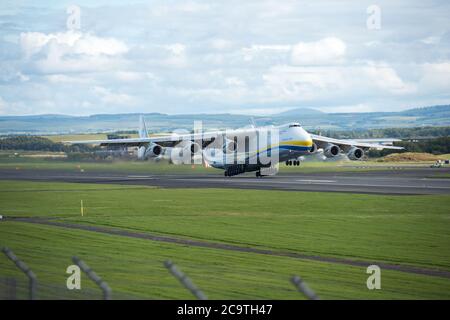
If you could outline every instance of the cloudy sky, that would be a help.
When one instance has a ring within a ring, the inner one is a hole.
[[[270,114],[296,107],[311,107],[329,112],[400,110],[412,107],[450,103],[450,2],[445,0],[352,1],[246,0],[130,1],[106,0],[40,1],[2,0],[0,4],[0,115],[51,114],[83,115],[101,113],[160,112],[173,114],[226,112],[252,114]],[[79,20],[76,11],[70,5],[77,5],[80,9]]]

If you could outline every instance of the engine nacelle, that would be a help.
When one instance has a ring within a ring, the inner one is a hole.
[[[180,147],[174,147],[172,148],[167,148],[167,152],[164,154],[167,156],[171,159],[181,159],[183,156],[183,151],[184,149]]]
[[[143,160],[143,159],[157,157],[162,154],[163,150],[163,148],[159,145],[155,144],[151,144],[151,145],[146,148],[147,147],[140,147],[138,150],[138,159]]]
[[[195,142],[191,142],[190,145],[185,146],[185,148],[189,148],[188,149],[192,155],[197,154],[200,150],[201,152],[201,148],[199,144]]]
[[[164,149],[163,158],[167,159],[173,164],[189,164],[196,155],[201,154],[201,148],[199,144],[194,142],[188,141],[183,141],[179,143],[174,147],[169,147]]]
[[[142,146],[143,147],[139,147],[137,151],[137,157],[139,160],[143,160],[145,157],[146,147]]]
[[[317,152],[318,148],[316,144],[314,143],[313,142],[312,146],[308,152],[311,154],[313,154]]]
[[[200,151],[201,149],[200,145],[198,143],[188,140],[183,140],[176,145],[175,149],[181,149],[187,154],[191,153],[189,154],[193,155]]]
[[[331,158],[336,156],[339,155],[340,151],[340,148],[336,145],[332,144],[328,144],[324,150],[324,154],[327,158]]]
[[[348,151],[347,156],[350,160],[357,160],[361,159],[364,155],[364,151],[361,148],[353,147]]]
[[[235,140],[226,139],[224,143],[222,148],[224,153],[231,153],[237,151],[238,145],[237,147],[237,142],[233,141]]]

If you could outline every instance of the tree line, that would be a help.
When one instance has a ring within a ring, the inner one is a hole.
[[[87,145],[67,145],[58,142],[54,142],[49,139],[43,137],[37,136],[8,136],[0,139],[0,150],[14,150],[37,151],[62,152],[68,153],[79,152],[90,152],[94,151],[98,149],[98,147],[94,147]]]
[[[434,154],[438,155],[441,154],[450,154],[450,137],[442,137],[430,139],[407,141],[395,142],[394,145],[404,147],[405,149],[400,151],[398,150],[371,150],[368,155],[372,157],[377,157],[384,156],[388,154],[402,152],[422,152]]]
[[[410,136],[408,137],[407,133],[412,133],[411,129],[386,129],[368,130],[375,132],[383,132],[383,134],[376,135],[367,132],[366,135],[341,134],[329,135],[337,138],[346,138],[350,139],[355,138],[383,138],[385,137],[409,139],[408,141],[395,142],[395,145],[404,147],[407,152],[425,152],[435,154],[446,154],[450,153],[450,139],[449,135],[450,127],[440,128],[429,128],[422,128],[421,134],[441,134],[448,133],[444,136],[434,138],[415,140]],[[36,151],[63,152],[68,154],[83,153],[91,153],[95,151],[101,150],[101,148],[88,145],[68,145],[61,143],[52,141],[46,138],[38,136],[7,136],[0,139],[0,150],[13,150]],[[369,155],[374,157],[383,156],[395,152],[400,152],[397,150],[384,150],[380,151],[372,150]],[[399,135],[400,132],[404,132],[405,136]]]
[[[429,126],[425,127],[405,128],[393,128],[361,130],[309,130],[313,133],[339,139],[376,138],[397,138],[402,139],[427,138],[447,137],[450,136],[450,126],[442,127],[436,127]]]

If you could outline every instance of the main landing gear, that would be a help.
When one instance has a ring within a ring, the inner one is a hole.
[[[236,165],[230,166],[224,171],[224,175],[225,177],[229,177],[233,176],[246,172],[246,168],[245,165],[241,165]]]
[[[298,160],[289,160],[285,162],[286,166],[298,166],[300,165],[300,161]]]

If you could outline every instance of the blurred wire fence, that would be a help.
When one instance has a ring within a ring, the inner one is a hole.
[[[152,297],[142,296],[137,296],[124,292],[116,291],[108,285],[108,283],[97,275],[85,262],[77,257],[73,257],[73,261],[90,280],[89,285],[84,285],[78,289],[74,288],[70,289],[66,282],[58,283],[50,283],[48,280],[40,281],[39,276],[34,274],[32,270],[11,251],[7,248],[3,248],[3,253],[12,261],[7,266],[0,271],[0,300],[102,300],[129,300],[152,299]],[[176,266],[173,262],[168,260],[164,264],[170,274],[176,278],[179,282],[178,288],[183,287],[193,295],[197,299],[206,301],[207,297],[200,288],[197,287],[191,279]],[[320,298],[307,285],[299,276],[293,276],[290,280],[300,293],[302,293],[307,299],[316,300]],[[163,285],[168,289],[176,287],[172,284]]]
[[[44,283],[38,283],[36,293],[36,299],[41,300],[100,300],[104,299],[103,293],[100,289],[88,288],[83,288],[80,290],[70,290],[64,285]],[[27,280],[8,277],[0,277],[0,300],[29,300],[29,285]],[[112,299],[117,300],[138,300],[143,298],[120,292],[114,292],[111,296]]]

